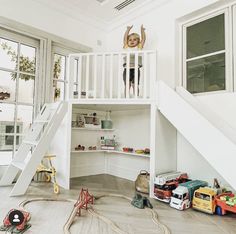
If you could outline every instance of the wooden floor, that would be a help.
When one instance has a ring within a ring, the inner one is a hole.
[[[0,220],[2,220],[7,212],[12,208],[17,208],[19,203],[28,198],[43,197],[48,197],[77,199],[81,187],[88,188],[91,193],[95,195],[101,195],[105,193],[118,193],[133,197],[134,193],[134,184],[130,181],[107,175],[92,176],[77,178],[71,180],[72,189],[70,191],[62,190],[59,196],[54,195],[51,184],[39,183],[32,183],[26,195],[22,197],[8,197],[11,187],[0,187]],[[214,215],[209,215],[189,209],[185,211],[179,211],[171,208],[166,204],[159,202],[155,200],[151,200],[161,222],[166,225],[173,234],[227,234],[236,234],[236,215],[231,214],[221,217]],[[151,216],[147,209],[142,210],[132,207],[127,200],[119,198],[102,198],[97,201],[94,207],[97,211],[108,218],[113,221],[124,231],[131,234],[146,234],[163,233],[152,221]],[[26,205],[27,210],[31,213],[31,220],[32,228],[26,233],[41,234],[49,233],[52,234],[59,234],[63,233],[63,226],[69,216],[73,206],[73,202],[37,202]],[[76,219],[71,228],[71,234],[77,234],[81,233],[86,234],[111,234],[115,233],[107,224],[84,211],[81,218]]]

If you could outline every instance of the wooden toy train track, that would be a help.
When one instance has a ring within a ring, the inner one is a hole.
[[[77,216],[81,216],[81,211],[82,209],[86,210],[92,215],[100,219],[108,225],[115,232],[119,234],[127,234],[127,232],[123,231],[117,224],[104,216],[98,213],[91,205],[94,204],[94,200],[97,200],[104,197],[116,197],[125,199],[131,202],[132,198],[123,195],[117,194],[106,194],[99,196],[94,197],[93,195],[89,194],[88,189],[81,189],[81,191],[79,197],[77,201],[70,199],[60,199],[42,198],[38,198],[30,199],[26,200],[19,205],[21,209],[25,209],[26,204],[33,202],[40,201],[58,201],[71,202],[75,202],[74,207],[70,215],[63,228],[64,234],[70,234],[70,228],[72,224]],[[151,214],[152,216],[152,220],[162,232],[164,234],[169,234],[171,233],[167,227],[159,221],[158,216],[155,210],[153,209],[147,208]]]

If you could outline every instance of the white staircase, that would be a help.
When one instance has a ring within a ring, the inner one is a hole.
[[[0,181],[0,186],[4,186],[11,185],[18,173],[20,174],[11,192],[10,196],[14,196],[23,195],[26,191],[35,173],[37,168],[49,147],[51,141],[62,121],[67,111],[68,105],[66,102],[61,102],[58,104],[44,104],[39,114],[30,128],[26,136],[15,155],[11,163],[2,177]]]
[[[189,142],[211,165],[232,187],[232,188],[236,190],[236,175],[235,171],[236,159],[236,132],[227,125],[220,117],[215,114],[211,113],[211,110],[207,110],[204,106],[200,106],[201,103],[197,103],[197,100],[191,94],[183,93],[181,90],[181,96],[174,90],[169,87],[163,82],[159,80],[158,85],[158,108],[160,111],[172,124]],[[178,90],[179,94],[180,90]]]

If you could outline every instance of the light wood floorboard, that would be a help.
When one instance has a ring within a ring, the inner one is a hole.
[[[101,195],[105,193],[116,193],[125,195],[131,197],[134,195],[134,183],[130,181],[112,176],[108,175],[98,175],[71,179],[71,190],[67,191],[62,189],[60,195],[53,194],[52,184],[48,183],[40,183],[32,182],[27,194],[21,197],[9,197],[11,187],[0,187],[0,220],[2,220],[8,211],[12,208],[17,208],[20,202],[28,198],[42,197],[67,198],[76,200],[82,187],[89,189],[90,193],[97,195]],[[166,204],[152,199],[151,201],[158,214],[160,221],[168,227],[173,234],[236,234],[236,214],[228,214],[223,217],[215,215],[209,215],[189,209],[185,211],[179,211],[171,208]],[[127,200],[120,198],[109,198],[98,199],[94,207],[98,212],[115,222],[121,229],[130,234],[147,234],[162,233],[152,221],[151,216],[147,209],[142,210],[132,207]],[[64,224],[69,216],[73,206],[73,202],[35,202],[27,205],[26,207],[31,214],[32,218],[30,222],[32,226],[27,233],[38,234],[43,234],[47,233],[54,234],[59,234],[63,233],[62,229]],[[83,211],[81,217],[76,219],[71,228],[71,234],[115,234],[109,226],[99,219]]]

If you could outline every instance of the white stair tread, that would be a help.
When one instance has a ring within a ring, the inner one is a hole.
[[[22,170],[24,169],[26,164],[24,162],[16,161],[12,161],[12,165]]]
[[[50,121],[48,120],[42,120],[38,119],[40,120],[36,120],[32,123],[48,123]]]
[[[38,141],[34,141],[24,140],[22,143],[36,146],[38,143]]]

